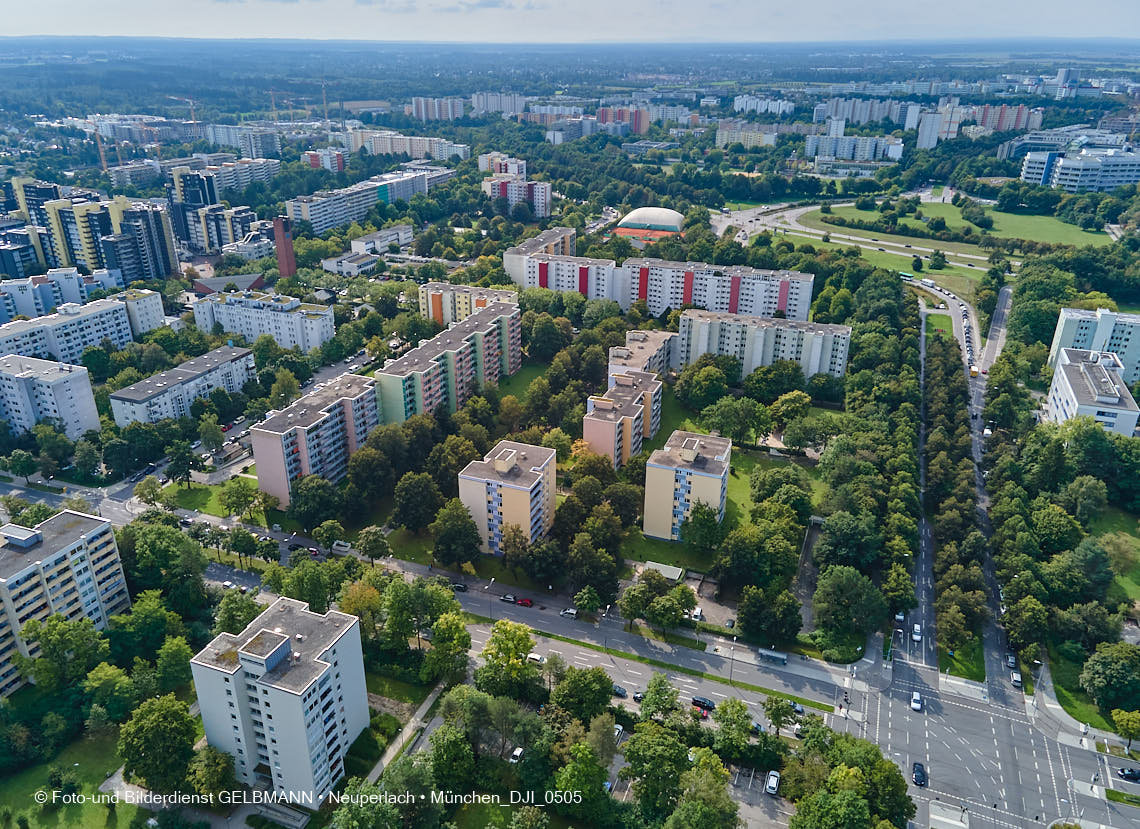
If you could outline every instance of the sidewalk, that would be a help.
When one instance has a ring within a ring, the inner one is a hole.
[[[426,724],[424,719],[432,706],[444,690],[444,684],[441,682],[433,689],[398,735],[387,747],[381,757],[367,775],[368,782],[375,783],[389,763],[393,761],[400,752],[406,743],[418,729]]]
[[[1072,717],[1061,705],[1057,699],[1048,663],[1044,661],[1034,685],[1034,696],[1026,699],[1026,713],[1039,730],[1055,735],[1058,742],[1095,752],[1097,741],[1122,743],[1121,738],[1114,733],[1092,728]]]

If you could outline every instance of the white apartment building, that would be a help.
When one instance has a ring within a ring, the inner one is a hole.
[[[362,253],[383,254],[389,252],[390,245],[395,244],[402,249],[413,242],[414,235],[412,226],[407,224],[400,224],[391,226],[352,240],[350,244],[353,253]]]
[[[79,366],[11,354],[0,357],[0,419],[6,421],[14,435],[28,431],[39,422],[49,420],[58,424],[70,439],[76,440],[89,430],[100,430],[100,424],[87,369]]]
[[[751,95],[737,95],[733,101],[733,111],[738,112],[751,112],[773,114],[778,116],[791,115],[795,110],[795,103],[784,99],[775,99]],[[714,98],[711,106],[716,106],[719,100]],[[702,106],[706,105],[702,99]]]
[[[474,115],[489,113],[502,113],[506,115],[516,115],[525,111],[526,103],[525,96],[517,93],[507,92],[477,92],[470,97]]]
[[[647,536],[677,541],[682,540],[681,528],[696,504],[703,503],[717,510],[719,521],[723,521],[726,507],[727,483],[731,461],[731,441],[726,438],[677,430],[670,435],[663,448],[652,452],[646,464],[643,532]]]
[[[453,120],[464,117],[464,100],[457,98],[431,98],[414,96],[409,107],[409,114],[420,120]]]
[[[645,372],[655,374],[661,374],[680,367],[677,345],[678,336],[675,332],[656,330],[633,330],[627,332],[625,346],[612,346],[609,352],[608,375],[627,372]]]
[[[865,161],[897,160],[902,157],[903,147],[902,140],[891,136],[842,136],[842,121],[832,121],[831,124],[840,124],[840,135],[836,136],[806,135],[804,156],[808,158],[825,157],[847,160]]]
[[[1140,411],[1123,379],[1124,367],[1117,355],[1109,351],[1092,351],[1062,347],[1058,355],[1047,403],[1047,418],[1057,424],[1079,416],[1091,416],[1106,430],[1130,437],[1135,434]]]
[[[1111,149],[1085,149],[1074,153],[1042,152],[1028,152],[1023,160],[1021,175],[1021,180],[1032,184],[1063,189],[1068,193],[1089,192],[1110,192],[1118,187],[1140,183],[1140,152]]]
[[[681,366],[689,365],[705,354],[734,356],[742,362],[742,376],[747,376],[757,368],[770,365],[776,360],[789,360],[799,363],[806,378],[821,373],[841,378],[845,373],[851,334],[850,326],[694,310],[690,309],[683,312],[680,319],[677,347],[678,361]]]
[[[504,269],[514,283],[521,286],[525,284],[528,258],[533,255],[542,254],[564,256],[573,256],[576,249],[576,232],[574,228],[564,227],[556,227],[543,231],[535,236],[523,241],[517,246],[507,249],[503,255]]]
[[[46,315],[64,303],[86,303],[94,290],[113,291],[123,288],[123,277],[119,270],[98,269],[89,275],[81,275],[76,267],[50,269],[46,274],[0,281],[0,317],[6,321],[18,315],[32,317]]]
[[[353,741],[368,725],[369,717],[359,618],[332,609],[323,615],[310,611],[307,603],[283,597],[275,601],[238,634],[221,633],[191,660],[191,669],[208,744],[232,756],[237,779],[247,785],[273,791],[283,798],[299,798],[313,809],[323,802],[345,773],[344,757]]]
[[[278,497],[283,508],[289,504],[292,482],[303,475],[315,474],[334,482],[346,476],[349,456],[362,446],[367,435],[380,421],[379,389],[376,379],[345,373],[326,384],[321,384],[283,410],[268,412],[266,419],[251,428],[250,432],[260,489]]]
[[[306,353],[318,348],[334,336],[334,321],[332,307],[303,303],[297,298],[274,294],[247,291],[211,294],[193,303],[195,322],[200,331],[209,332],[219,323],[225,332],[243,335],[250,344],[263,334],[268,334],[284,349],[298,348]]]
[[[234,254],[247,261],[252,261],[274,255],[276,248],[274,238],[266,238],[252,231],[239,241],[224,244],[221,249],[223,254]]]
[[[190,415],[190,407],[194,400],[206,397],[218,387],[232,393],[240,392],[247,382],[257,377],[252,350],[245,348],[224,346],[187,361],[178,366],[111,393],[110,400],[115,422],[122,428],[133,422],[153,423],[166,419],[174,419]]]
[[[80,364],[83,351],[89,346],[99,346],[107,339],[118,349],[132,341],[132,332],[124,303],[111,299],[101,299],[82,305],[67,303],[59,306],[56,313],[27,320],[17,320],[0,326],[0,354],[14,354],[54,359],[74,365]]]
[[[549,182],[529,181],[524,176],[508,173],[497,173],[482,182],[482,191],[491,198],[506,198],[510,209],[521,202],[527,202],[531,204],[535,216],[539,218],[550,217],[553,189]]]
[[[321,266],[323,270],[340,275],[353,277],[371,273],[381,261],[381,257],[375,254],[350,252],[339,256],[321,260]]]
[[[520,526],[530,543],[537,541],[545,536],[553,524],[556,501],[556,453],[553,449],[505,440],[499,442],[483,459],[470,462],[458,475],[459,498],[470,513],[480,533],[483,550],[495,554],[500,552],[503,530],[509,524]]]
[[[20,636],[22,628],[32,620],[42,621],[56,613],[70,620],[84,616],[91,619],[97,629],[106,628],[112,615],[128,612],[130,600],[112,527],[106,519],[69,510],[64,511],[31,529],[9,523],[0,529],[0,697],[5,697],[25,684],[16,664],[16,654],[35,659],[40,653],[39,645],[28,646]]]
[[[346,157],[342,151],[331,148],[322,148],[316,150],[312,150],[302,153],[302,160],[308,162],[313,169],[322,168],[335,173],[343,171],[346,165]]]
[[[525,179],[527,174],[526,160],[512,157],[502,152],[493,151],[488,153],[480,154],[477,159],[478,169],[482,172],[488,172],[494,174],[506,173],[520,176]]]
[[[438,160],[447,160],[456,155],[462,160],[470,157],[470,145],[455,143],[443,138],[418,136],[407,136],[391,130],[349,130],[345,136],[346,148],[353,153],[365,147],[371,155],[389,154],[394,155],[404,154],[414,159],[432,158]]]
[[[114,295],[110,298],[121,302],[125,305],[129,323],[133,336],[138,337],[147,332],[166,325],[166,321],[161,294],[155,291],[144,289],[130,289]]]
[[[286,212],[291,220],[309,222],[317,234],[362,219],[379,203],[390,204],[398,200],[409,201],[414,195],[428,193],[427,178],[424,173],[402,172],[382,174],[339,190],[319,191],[309,196],[300,196],[286,201]]]
[[[1140,315],[1100,309],[1093,311],[1062,307],[1052,342],[1048,362],[1049,366],[1056,366],[1061,350],[1067,348],[1088,350],[1097,352],[1110,351],[1117,355],[1123,366],[1123,379],[1130,387],[1140,381]]]

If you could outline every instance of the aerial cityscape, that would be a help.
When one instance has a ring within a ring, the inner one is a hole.
[[[638,0],[620,8],[498,0],[125,2],[111,9],[54,0],[6,10],[0,56],[0,829],[912,829],[1140,828],[1140,39],[1140,7],[1109,0],[1089,10],[997,6],[760,8],[733,0],[695,8]]]

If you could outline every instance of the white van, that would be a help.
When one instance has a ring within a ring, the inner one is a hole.
[[[351,546],[347,541],[337,540],[332,543],[331,548],[332,551],[340,553],[346,553],[351,550]]]
[[[694,622],[704,621],[704,618],[702,608],[698,606],[692,610],[690,617]]]

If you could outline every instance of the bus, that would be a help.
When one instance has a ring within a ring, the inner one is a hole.
[[[979,374],[979,370],[977,365],[970,365],[970,378],[977,377]]]

